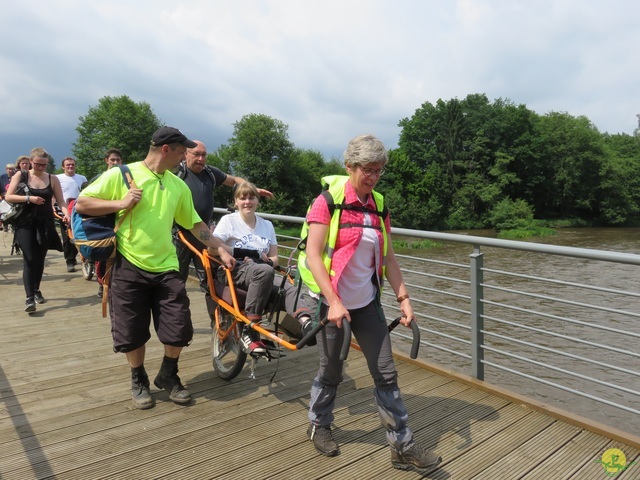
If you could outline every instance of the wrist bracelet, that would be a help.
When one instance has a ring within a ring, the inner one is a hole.
[[[26,195],[26,203],[30,203],[29,196],[30,195]]]
[[[401,303],[405,300],[409,299],[410,298],[408,294],[404,294],[404,295],[397,297],[397,302],[400,303]]]

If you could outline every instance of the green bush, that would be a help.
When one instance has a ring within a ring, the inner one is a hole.
[[[489,215],[489,221],[492,227],[500,231],[505,230],[524,229],[533,223],[533,207],[523,200],[519,199],[513,200],[509,198],[505,198],[499,202],[491,211]]]

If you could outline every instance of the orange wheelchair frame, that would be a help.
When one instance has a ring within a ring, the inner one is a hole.
[[[248,355],[243,349],[240,341],[243,327],[247,326],[253,329],[266,339],[271,341],[273,346],[270,350],[274,350],[278,352],[276,356],[270,353],[251,356],[251,378],[255,378],[255,368],[258,359],[263,357],[269,360],[282,356],[280,347],[293,351],[302,349],[329,321],[325,319],[319,321],[307,335],[296,343],[292,343],[281,336],[276,329],[272,329],[260,323],[252,323],[245,315],[240,305],[239,295],[232,278],[232,271],[223,264],[215,257],[210,255],[206,249],[199,251],[185,238],[182,232],[178,230],[178,237],[201,261],[205,271],[208,289],[206,296],[207,306],[211,316],[212,334],[211,342],[213,367],[219,377],[228,380],[235,378],[242,371]],[[224,269],[230,298],[226,299],[224,294],[216,292],[212,261]],[[346,359],[351,342],[351,329],[347,321],[342,323],[345,333],[341,353],[341,358]],[[286,277],[285,281],[291,281],[291,267],[276,269]]]

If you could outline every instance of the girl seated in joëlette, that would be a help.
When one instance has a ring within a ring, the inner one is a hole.
[[[223,216],[212,234],[228,246],[233,247],[236,253],[240,252],[240,257],[232,273],[234,284],[247,292],[245,304],[245,316],[253,322],[259,322],[271,296],[281,284],[281,279],[276,277],[274,267],[278,265],[277,239],[273,225],[270,221],[255,214],[260,201],[259,193],[255,185],[246,181],[236,187],[234,193],[234,203],[236,212]],[[297,287],[287,282],[285,286],[284,306],[287,313],[299,321],[302,337],[313,328],[309,309],[302,298],[298,298]],[[242,344],[248,354],[264,354],[267,350],[258,333],[247,326],[242,334]],[[225,282],[225,272],[220,268],[217,273],[219,281]],[[308,345],[314,344],[313,339]]]

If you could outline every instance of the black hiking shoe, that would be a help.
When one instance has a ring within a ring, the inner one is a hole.
[[[392,448],[391,449],[391,461],[394,468],[404,470],[408,470],[413,468],[421,470],[436,466],[441,463],[442,458],[434,452],[426,449],[415,443],[408,449],[401,453]]]
[[[33,297],[27,297],[25,304],[25,312],[30,313],[32,313],[36,311],[36,303]]]
[[[332,436],[331,428],[326,427],[322,427],[314,425],[310,425],[307,431],[307,435],[314,445],[314,446],[319,454],[330,457],[336,456],[340,453],[339,448]]]
[[[42,304],[46,303],[47,300],[45,299],[39,290],[35,292],[34,299],[37,304]]]
[[[177,376],[178,368],[177,364],[178,360],[164,356],[160,371],[153,382],[157,388],[166,390],[169,394],[169,398],[174,402],[182,405],[190,403],[192,399],[191,395],[182,384],[178,374]]]
[[[148,376],[143,366],[131,369],[132,376],[131,383],[132,401],[136,408],[143,410],[151,408],[155,405],[155,401],[151,395],[150,390],[150,385]]]

